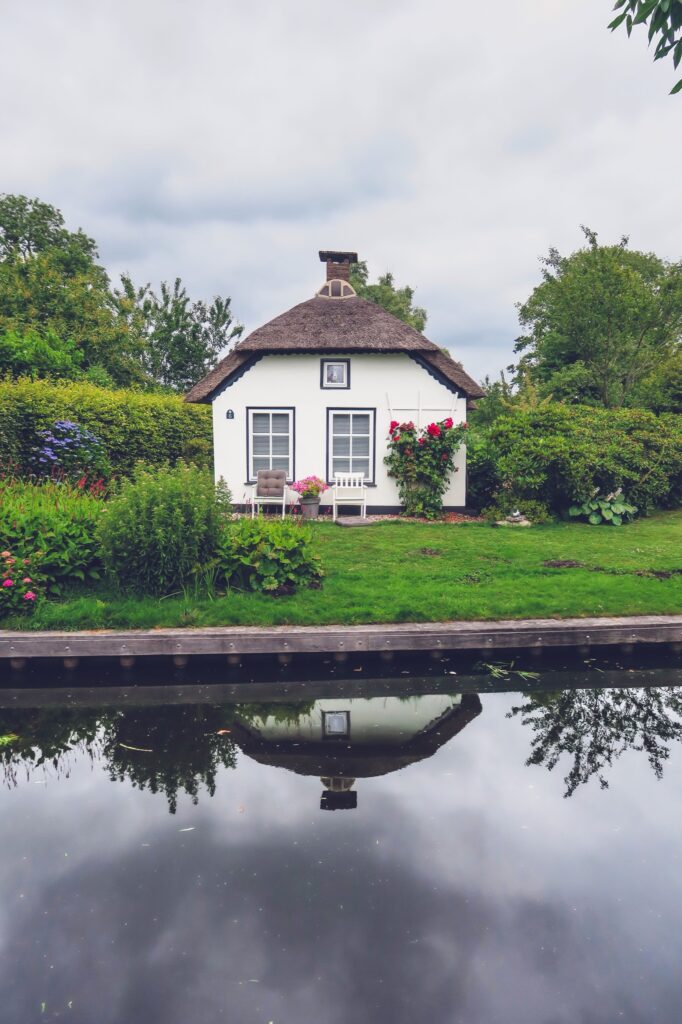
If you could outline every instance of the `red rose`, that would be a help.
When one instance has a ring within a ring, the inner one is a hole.
[[[452,428],[453,426],[453,420],[450,416],[443,421],[443,426],[448,429]]]
[[[427,427],[427,432],[430,436],[435,437],[439,437],[441,434],[441,429],[437,424],[433,423]]]
[[[389,430],[390,430],[391,434],[399,425],[398,421],[392,420],[390,424]]]
[[[397,442],[400,440],[400,435],[396,433],[393,437],[393,439],[396,443]]]
[[[418,439],[418,442],[420,446],[424,444],[425,443],[425,439],[422,437]]]

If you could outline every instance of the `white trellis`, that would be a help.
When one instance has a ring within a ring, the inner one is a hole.
[[[453,394],[450,406],[422,407],[421,391],[417,391],[417,402],[415,406],[405,407],[392,406],[391,400],[387,391],[386,396],[386,401],[390,421],[394,419],[394,414],[399,413],[412,413],[416,412],[416,427],[421,430],[423,413],[440,413],[454,417],[456,400],[458,396]]]

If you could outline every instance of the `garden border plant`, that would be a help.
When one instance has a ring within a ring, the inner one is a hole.
[[[394,420],[390,422],[388,438],[388,453],[384,459],[389,475],[395,479],[405,515],[433,519],[442,514],[442,499],[449,485],[452,474],[457,471],[455,460],[468,428],[468,423],[454,424],[452,417],[437,421],[420,430],[412,421],[401,423]]]

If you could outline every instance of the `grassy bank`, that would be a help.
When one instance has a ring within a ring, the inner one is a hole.
[[[314,526],[327,575],[322,590],[304,590],[292,596],[275,598],[261,594],[232,592],[211,599],[187,593],[161,599],[121,597],[102,583],[73,591],[62,599],[43,602],[32,617],[3,621],[4,628],[51,629],[138,628],[158,626],[324,624],[597,615],[670,614],[682,612],[682,510],[650,517],[621,528],[562,523],[527,529],[493,529],[483,524],[446,525],[391,522],[357,530],[345,530],[323,522]],[[580,567],[550,567],[544,562],[577,561]]]

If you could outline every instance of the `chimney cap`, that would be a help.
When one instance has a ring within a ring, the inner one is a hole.
[[[321,262],[328,263],[330,262],[338,264],[349,264],[358,262],[358,256],[356,252],[336,251],[328,251],[319,251],[319,257]]]

